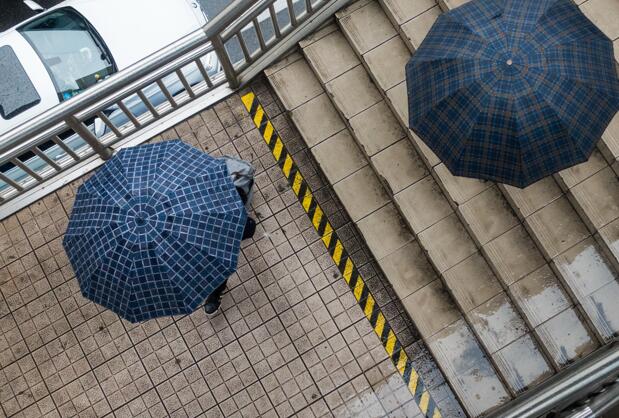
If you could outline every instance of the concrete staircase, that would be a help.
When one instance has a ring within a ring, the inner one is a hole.
[[[299,50],[266,71],[266,75],[361,234],[401,300],[469,416],[478,416],[513,398],[605,343],[619,332],[619,284],[617,274],[619,254],[619,185],[616,170],[619,121],[613,121],[592,160],[523,189],[453,176],[425,144],[408,129],[408,109],[404,67],[440,13],[466,2],[461,0],[381,0],[359,0],[336,14],[335,22],[301,41]],[[612,8],[619,19],[619,3],[614,0],[590,0],[580,6],[592,17],[600,7]],[[616,19],[606,22],[617,39]]]

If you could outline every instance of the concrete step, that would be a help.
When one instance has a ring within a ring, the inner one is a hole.
[[[399,33],[407,46],[411,51],[415,51],[419,47],[425,36],[432,26],[436,19],[442,12],[440,7],[435,0],[426,0],[418,2],[408,2],[397,0],[386,0],[381,1],[382,9],[393,25]]]
[[[602,136],[602,139],[598,147],[608,162],[614,170],[615,174],[619,176],[619,114],[617,114],[610,123],[608,127]],[[619,54],[619,40],[614,42],[614,49],[616,54]]]
[[[368,94],[358,96],[368,100],[362,105],[357,103],[345,108],[351,119],[343,120],[304,58],[296,53],[264,72],[295,123],[318,163],[388,279],[453,388],[470,414],[476,416],[510,399],[511,397],[479,342],[432,267],[418,242],[397,210],[395,204],[370,165],[373,157],[379,161],[402,145],[403,132],[387,120],[375,119],[388,132],[387,139],[382,138],[375,143],[355,141],[356,137],[346,125],[355,125],[358,132],[367,122],[360,118],[354,121],[353,112],[367,105],[367,109],[380,109],[380,102],[372,104]],[[339,63],[339,69],[321,66],[318,58],[314,63],[314,69],[328,85],[331,92],[337,91],[338,80],[337,71],[351,72],[350,76],[355,78],[355,62]],[[335,56],[345,57],[334,49],[339,41],[334,38],[339,33],[336,26],[325,28],[301,43],[307,48],[321,39],[330,39],[328,47]],[[316,52],[310,48],[306,55]],[[415,168],[409,170],[414,177]],[[300,82],[300,74],[305,79]]]
[[[439,3],[443,11],[446,12],[462,5],[469,2],[471,0],[438,0]]]
[[[582,11],[610,40],[615,41],[619,38],[619,5],[616,0],[588,0],[584,1],[580,0],[577,3]]]
[[[341,74],[336,75],[334,70],[326,70],[321,66],[331,57],[349,57],[353,48],[344,42],[342,32],[329,29],[329,33],[319,38],[314,37],[300,43],[303,52],[346,124],[352,127],[359,120],[379,120],[382,131],[399,133],[389,138],[404,138],[372,155],[373,150],[383,147],[383,140],[375,147],[370,147],[367,141],[377,137],[351,129],[361,146],[366,151],[370,164],[393,197],[396,206],[403,214],[424,249],[428,252],[430,260],[453,295],[458,306],[501,372],[512,391],[517,393],[549,376],[553,371],[530,334],[527,326],[493,274],[481,256],[475,257],[477,250],[459,221],[453,214],[449,204],[410,142],[404,136],[399,124],[386,105],[376,105],[384,100],[362,64],[346,66],[334,63],[333,68],[340,68]],[[350,26],[380,20],[374,19],[375,13],[382,12],[378,3],[364,2],[360,8],[358,3],[336,15]],[[480,287],[488,292],[473,301],[464,298]],[[356,38],[352,43],[359,45],[377,43],[365,32],[363,43]],[[369,234],[368,239],[376,241],[377,247],[384,246],[383,240],[375,234]],[[375,31],[377,36],[388,41],[387,30]],[[377,213],[378,219],[367,221],[377,223],[385,215]],[[420,204],[420,208],[411,208],[409,202]],[[415,216],[420,211],[434,216]],[[446,279],[449,273],[454,278],[453,282]],[[431,207],[427,202],[436,203],[436,208]],[[361,28],[353,34],[363,33]]]
[[[394,199],[401,208],[414,231],[423,235],[423,229],[451,214],[452,210],[459,216],[483,258],[470,264],[481,266],[477,270],[492,269],[500,282],[498,286],[490,279],[488,289],[503,288],[514,301],[513,307],[520,312],[556,368],[560,368],[595,348],[597,343],[586,324],[580,317],[568,293],[557,279],[521,223],[515,215],[497,187],[491,183],[453,176],[444,165],[429,155],[424,160],[433,177],[395,195]],[[403,128],[407,126],[407,103],[404,76],[381,61],[373,58],[378,55],[388,56],[382,49],[389,48],[397,52],[398,62],[407,62],[410,56],[401,40],[391,38],[379,44],[378,40],[367,40],[368,45],[379,45],[363,54],[360,49],[355,51],[371,74],[378,88],[394,110]],[[348,30],[357,24],[356,15],[363,11],[365,20],[384,21],[383,12],[368,4],[362,7],[344,11],[339,14],[342,30],[348,37]],[[392,22],[406,22],[401,11],[410,2],[391,0],[382,4],[384,8],[394,8],[388,13]],[[573,318],[574,333],[568,335],[557,328],[544,323],[551,320],[556,322],[568,317]],[[543,283],[545,287],[537,286],[538,293],[519,292],[517,286],[526,287],[528,283]],[[556,296],[557,310],[546,310],[542,299]],[[458,252],[450,248],[446,255],[458,262]],[[420,140],[411,134],[414,143],[423,157],[424,149],[420,146]],[[437,183],[442,189],[447,199],[432,192]],[[439,258],[437,262],[440,270],[451,260]],[[419,20],[420,15],[414,15],[423,8],[411,12],[408,17]],[[421,14],[427,13],[434,8],[424,3],[425,10]],[[457,293],[455,286],[456,281],[452,280],[451,288]],[[425,35],[426,29],[421,27],[420,37]],[[396,94],[391,93],[396,89],[402,89]],[[367,17],[371,12],[375,17]],[[552,289],[543,293],[542,289]],[[490,294],[489,300],[496,295]]]
[[[615,271],[619,271],[619,253],[616,248],[618,244],[608,240],[601,239],[600,234],[604,227],[619,219],[619,178],[600,153],[596,150],[588,161],[558,173],[555,177],[558,183],[565,192],[576,210],[585,223],[589,230],[597,239],[606,254],[609,261],[614,267]]]

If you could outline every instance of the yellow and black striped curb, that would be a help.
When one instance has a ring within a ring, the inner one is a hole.
[[[265,113],[254,93],[250,92],[242,96],[243,103],[272,153],[275,159],[322,240],[333,260],[352,291],[356,299],[397,369],[403,378],[421,411],[429,418],[441,418],[440,412],[389,324],[343,245],[314,196],[309,186],[303,177],[293,159],[286,149],[281,139]]]

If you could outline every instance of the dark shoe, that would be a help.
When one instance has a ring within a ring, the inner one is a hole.
[[[215,290],[212,294],[208,296],[205,302],[204,308],[207,315],[212,315],[216,313],[219,309],[221,304],[222,295],[225,288],[226,283],[223,283],[220,287]]]
[[[221,295],[216,295],[214,296],[212,295],[208,297],[204,306],[204,309],[207,315],[212,315],[216,313],[219,309],[221,304]]]
[[[256,223],[254,219],[248,216],[243,233],[242,240],[248,239],[253,237],[255,233],[256,229]]]

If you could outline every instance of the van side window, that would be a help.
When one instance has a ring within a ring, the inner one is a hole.
[[[21,63],[10,46],[2,46],[0,49],[0,115],[3,119],[7,120],[15,116],[40,103],[41,99],[34,86],[24,69]]]

